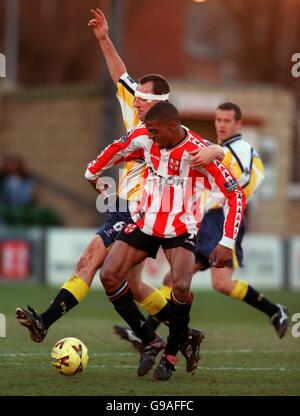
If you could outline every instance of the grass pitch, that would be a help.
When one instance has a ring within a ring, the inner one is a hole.
[[[113,323],[123,324],[102,291],[92,291],[81,305],[70,312],[51,327],[47,336],[43,343],[37,344],[30,340],[28,330],[19,326],[14,317],[16,307],[29,304],[41,312],[45,309],[58,291],[44,286],[6,285],[0,284],[0,312],[6,316],[6,338],[0,338],[0,396],[169,396],[252,395],[285,396],[289,395],[300,396],[300,337],[294,338],[291,333],[291,327],[285,338],[280,341],[265,315],[243,303],[226,297],[214,292],[195,292],[191,323],[205,331],[206,339],[201,348],[201,359],[197,373],[192,377],[185,372],[185,362],[181,356],[177,371],[168,382],[159,382],[153,378],[152,373],[142,378],[136,375],[138,356],[131,346],[117,338],[112,329]],[[80,338],[89,348],[90,362],[83,373],[73,377],[65,377],[56,372],[50,365],[50,351],[57,340],[69,336]],[[264,294],[274,301],[286,304],[291,314],[300,312],[300,293],[287,291],[269,291]],[[162,327],[160,332],[166,335],[166,329]]]

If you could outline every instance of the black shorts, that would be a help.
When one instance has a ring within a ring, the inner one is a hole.
[[[200,263],[204,266],[204,270],[210,267],[209,256],[213,250],[222,238],[223,234],[223,229],[225,217],[222,208],[218,209],[213,209],[206,214],[205,215],[203,221],[201,222],[200,229],[197,236],[196,250],[195,254],[197,263]],[[239,230],[234,249],[233,268],[243,267],[243,255],[242,242],[245,230],[245,221],[243,220]]]
[[[177,247],[182,247],[194,253],[196,244],[196,235],[194,234],[185,233],[175,237],[171,238],[163,238],[150,235],[143,233],[136,224],[131,221],[126,227],[124,227],[115,240],[120,240],[125,242],[129,245],[135,248],[149,253],[149,257],[156,258],[157,253],[160,247],[161,247],[165,250]]]
[[[126,224],[130,222],[131,218],[128,205],[128,201],[122,200],[117,199],[116,204],[112,211],[109,211],[106,222],[100,227],[96,234],[100,235],[104,243],[105,247],[109,247],[115,240],[117,236]],[[118,210],[119,208],[123,208],[119,211]],[[120,205],[122,201],[122,206]]]

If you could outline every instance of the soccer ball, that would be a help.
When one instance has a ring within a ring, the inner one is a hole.
[[[51,352],[51,363],[54,368],[61,374],[71,376],[82,372],[85,368],[87,364],[89,359],[88,352],[87,348],[83,342],[76,338],[68,337],[60,340],[55,344]]]

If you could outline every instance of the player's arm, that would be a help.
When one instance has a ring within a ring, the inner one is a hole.
[[[223,232],[223,236],[216,247],[210,255],[210,259],[213,267],[221,268],[226,266],[232,259],[232,252],[234,245],[244,213],[246,203],[246,199],[243,191],[236,180],[223,164],[218,161],[214,161],[202,169],[202,173],[206,171],[208,181],[212,187],[216,186],[223,194],[225,198],[225,207],[224,205],[225,218]]]
[[[219,145],[211,144],[213,145],[211,145],[207,147],[202,147],[198,149],[193,150],[191,153],[192,156],[190,160],[190,164],[192,168],[202,168],[210,163],[215,159],[221,161],[224,159],[225,153],[223,148]]]
[[[117,140],[108,146],[99,154],[97,158],[88,164],[85,174],[85,177],[98,192],[100,192],[99,183],[97,188],[98,180],[104,170],[130,159],[140,158],[144,156],[144,151],[140,141],[148,134],[146,128],[139,128]]]
[[[127,72],[126,68],[123,61],[118,54],[109,36],[109,29],[107,21],[105,16],[103,12],[98,8],[96,10],[92,9],[91,11],[93,18],[89,20],[88,26],[91,26],[98,41],[106,61],[111,77],[116,85],[123,74]]]

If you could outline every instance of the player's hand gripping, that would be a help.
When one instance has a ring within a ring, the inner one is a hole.
[[[232,267],[232,257],[233,253],[232,249],[229,248],[220,244],[218,244],[212,252],[209,257],[210,262],[212,267],[221,268],[225,267],[227,266]]]
[[[88,26],[92,28],[97,39],[100,41],[108,37],[109,29],[108,24],[104,14],[99,8],[95,9],[97,10],[91,9],[91,12],[93,16],[93,18],[89,20]]]
[[[192,156],[190,160],[190,166],[193,168],[202,168],[210,163],[215,159],[219,159],[220,158],[222,160],[224,156],[222,149],[220,153],[219,148],[218,146],[208,146],[210,147],[205,147],[193,150],[190,153]]]

